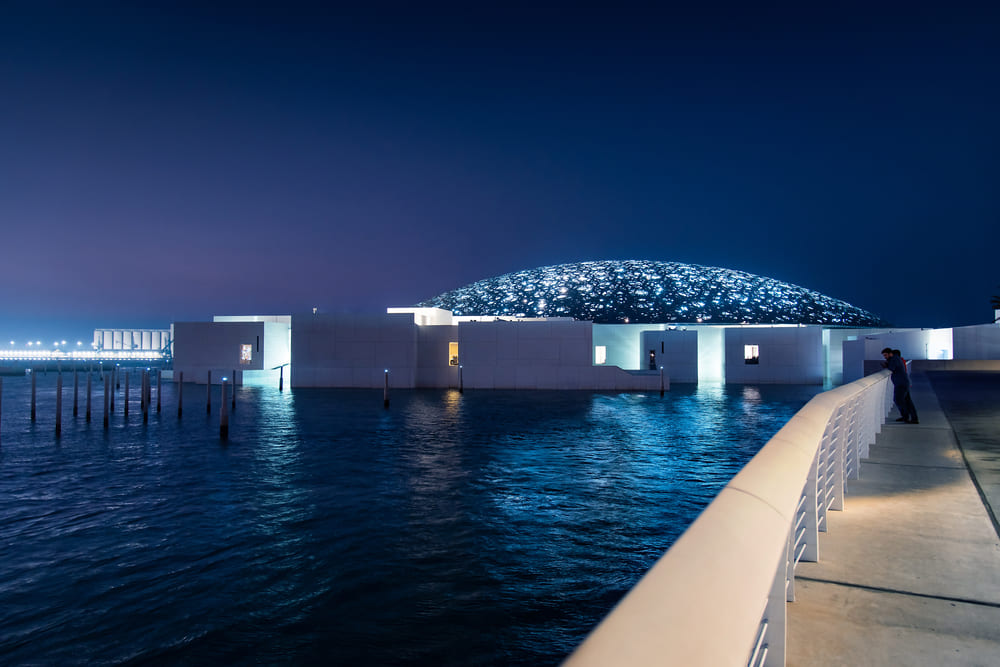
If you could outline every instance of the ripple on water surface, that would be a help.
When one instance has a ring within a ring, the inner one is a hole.
[[[94,421],[72,416],[72,382],[64,389],[62,437],[54,438],[55,379],[52,373],[38,378],[38,420],[30,423],[28,379],[5,377],[0,430],[0,522],[3,527],[0,566],[0,662],[55,664],[126,662],[320,663],[473,665],[477,664],[558,664],[667,548],[737,470],[819,387],[677,386],[666,395],[569,392],[395,391],[389,411],[382,408],[381,391],[238,389],[227,444],[218,439],[218,388],[211,415],[205,415],[204,386],[186,385],[183,420],[176,417],[176,387],[164,385],[163,411],[144,424],[136,400],[126,421],[120,399],[107,432],[96,406],[100,383],[95,383]]]

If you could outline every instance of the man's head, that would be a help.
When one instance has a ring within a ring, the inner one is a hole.
[[[885,347],[881,352],[884,359],[886,360],[893,355],[893,351],[890,347]]]

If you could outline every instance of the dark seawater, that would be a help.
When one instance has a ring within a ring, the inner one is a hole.
[[[85,424],[82,380],[79,418],[72,418],[72,374],[65,376],[62,437],[54,437],[55,374],[39,375],[38,420],[30,422],[28,378],[4,378],[0,427],[0,664],[109,664],[553,665],[560,662],[660,556],[728,480],[820,387],[782,386],[677,386],[665,395],[578,392],[394,391],[387,411],[380,391],[239,388],[227,443],[219,442],[219,387],[214,388],[212,416],[205,415],[205,386],[185,385],[183,420],[177,421],[176,385],[164,385],[163,411],[144,424],[135,398],[126,422],[119,397],[109,431],[103,430],[101,385],[95,381],[92,422]]]

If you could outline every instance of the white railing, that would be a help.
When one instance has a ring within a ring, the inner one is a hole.
[[[785,665],[785,604],[794,600],[794,569],[799,561],[816,561],[819,556],[818,533],[826,530],[827,511],[843,509],[845,480],[859,477],[860,463],[881,427],[890,404],[888,370],[818,395],[799,411],[726,486],[700,516],[570,656],[565,665],[702,665],[715,667],[745,665]]]

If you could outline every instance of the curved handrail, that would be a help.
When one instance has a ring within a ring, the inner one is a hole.
[[[842,497],[844,461],[865,454],[887,412],[886,393],[888,370],[814,396],[725,487],[697,519],[564,663],[571,666],[676,664],[709,666],[784,663],[784,603],[794,582],[794,565],[806,550],[817,551],[819,517],[834,503],[825,487],[840,465],[840,493]]]

